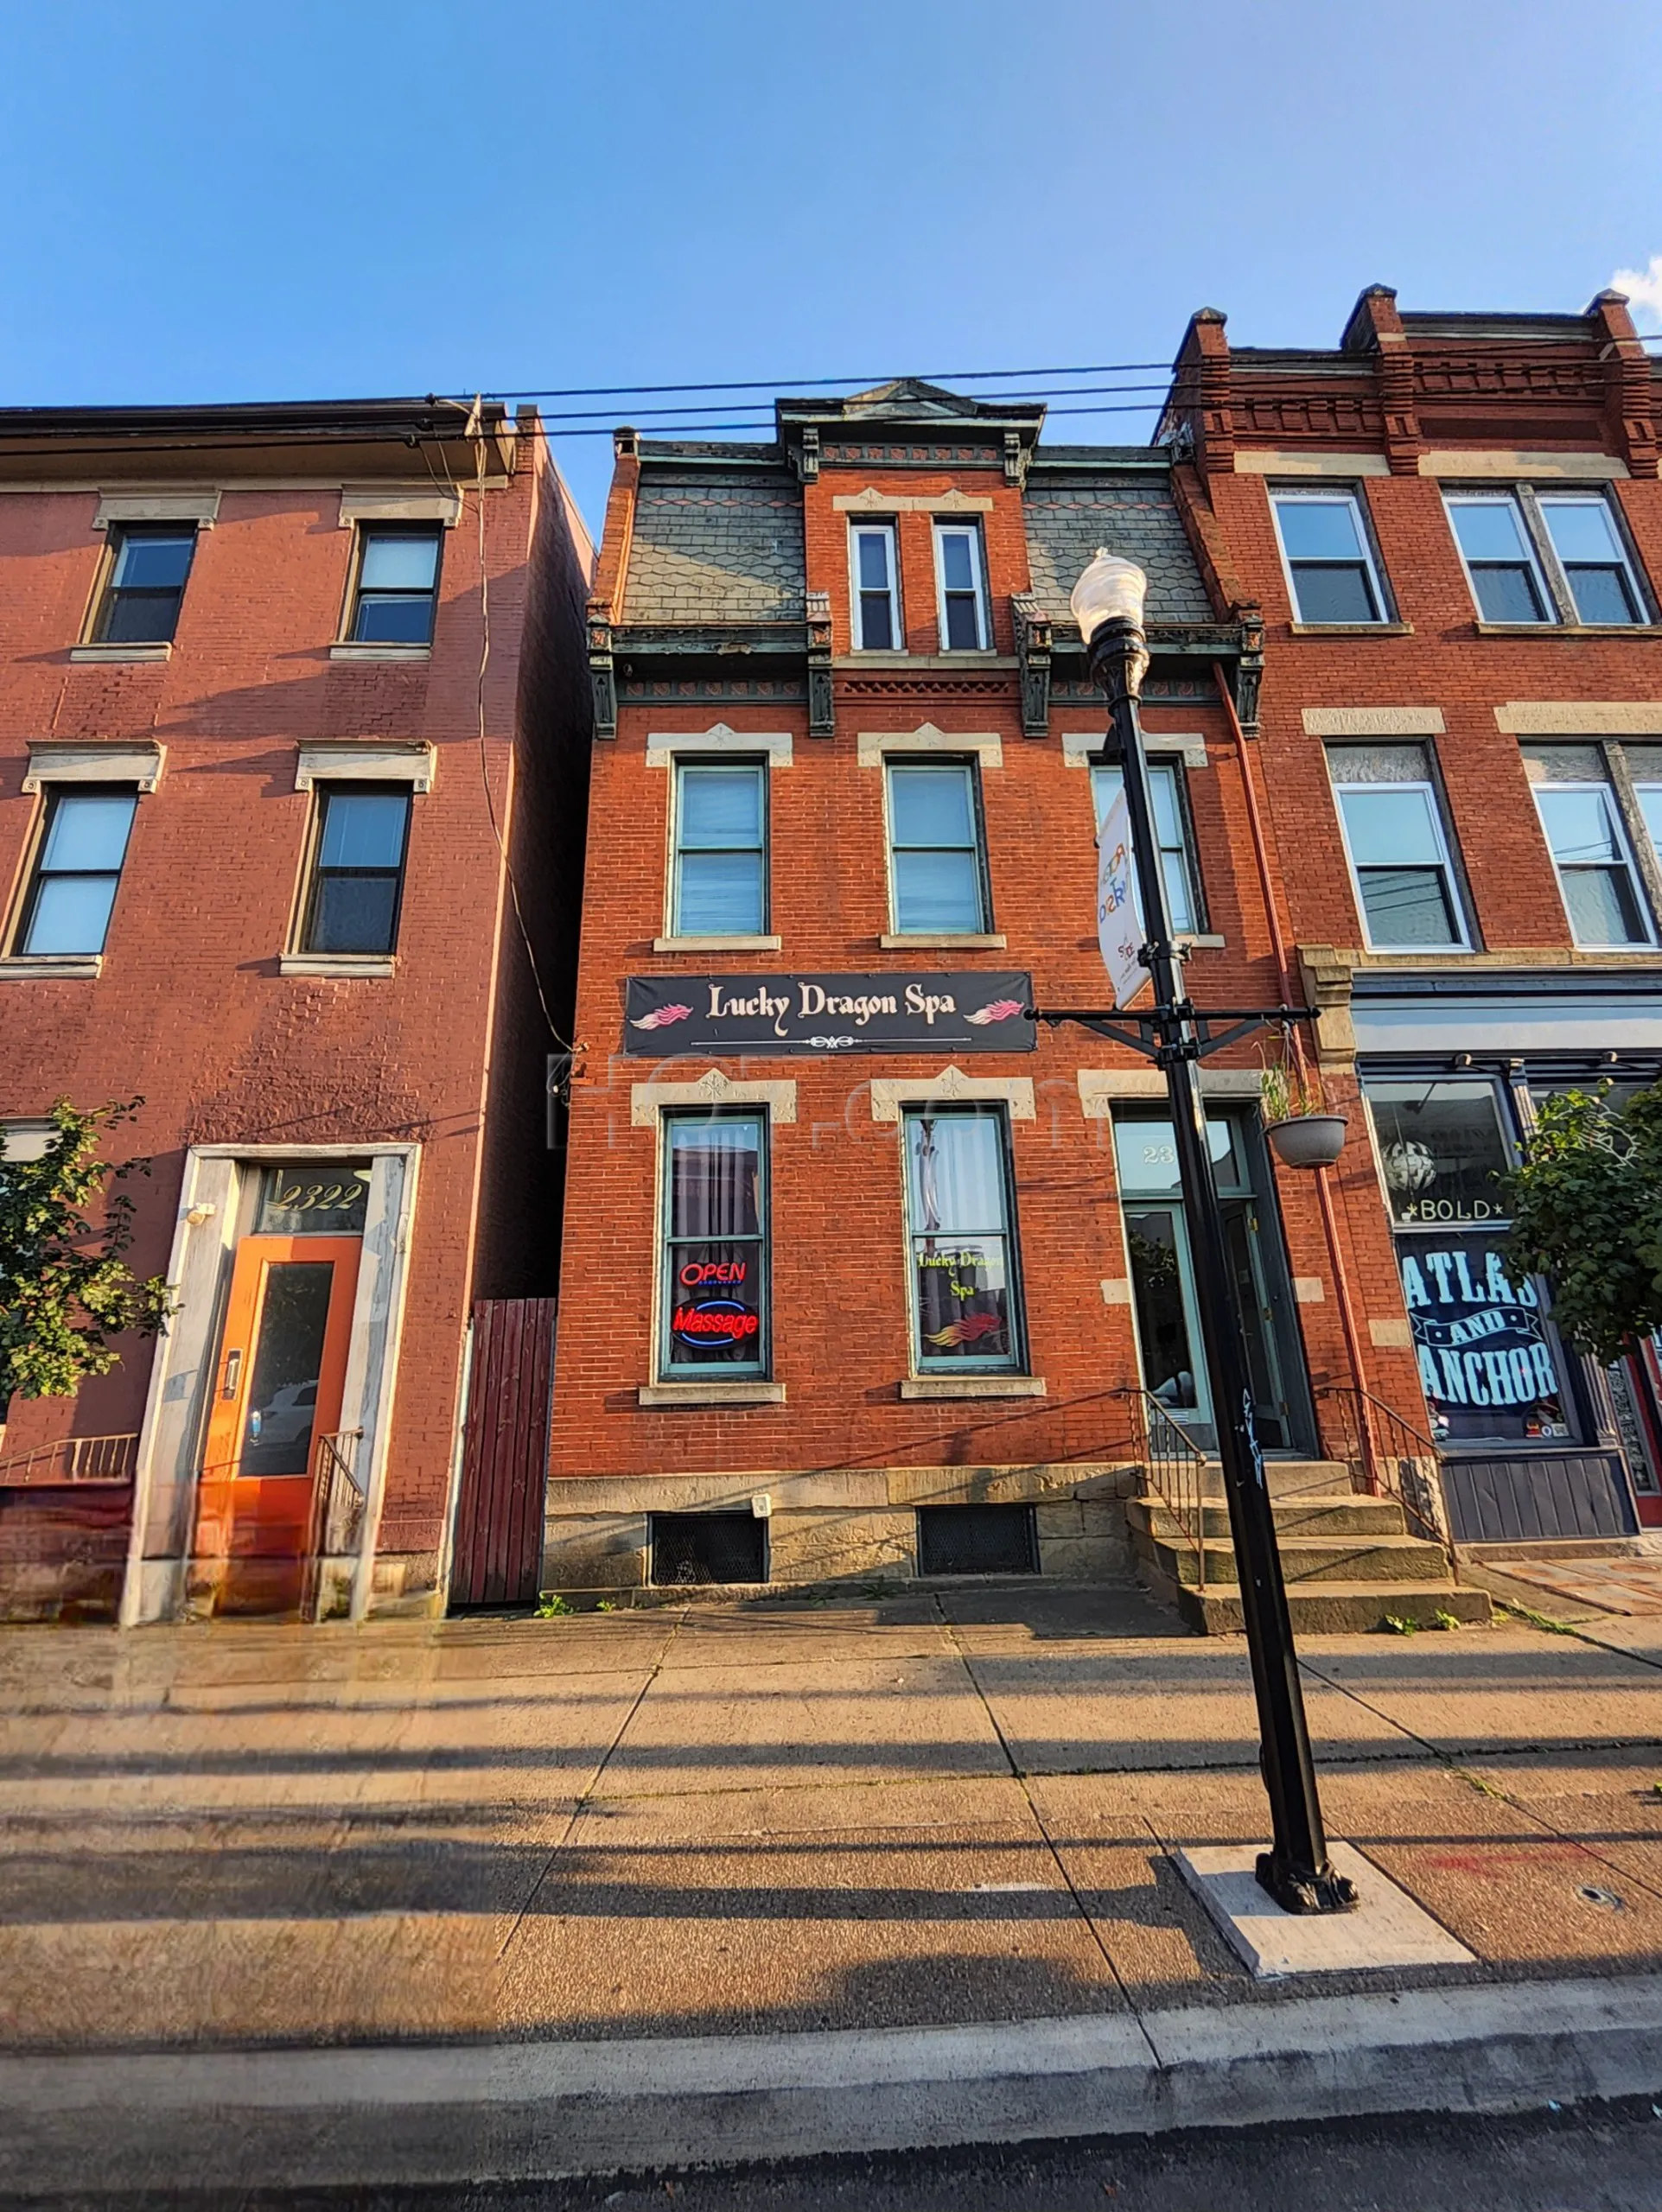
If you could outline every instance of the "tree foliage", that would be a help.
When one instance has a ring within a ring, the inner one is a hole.
[[[1620,1110],[1611,1104],[1608,1082],[1593,1093],[1572,1090],[1542,1100],[1536,1129],[1524,1141],[1522,1165],[1502,1180],[1513,1219],[1507,1258],[1513,1274],[1543,1273],[1552,1281],[1554,1319],[1576,1348],[1609,1363],[1662,1324],[1662,1084],[1639,1093]]]
[[[142,1100],[80,1111],[61,1098],[50,1110],[56,1137],[39,1160],[0,1160],[0,1420],[11,1395],[29,1398],[74,1395],[84,1378],[106,1373],[121,1357],[112,1339],[131,1331],[153,1336],[174,1309],[169,1287],[162,1276],[135,1278],[123,1258],[131,1242],[134,1201],[118,1185],[132,1171],[149,1173],[148,1161],[114,1169],[99,1155],[106,1132],[133,1116]]]

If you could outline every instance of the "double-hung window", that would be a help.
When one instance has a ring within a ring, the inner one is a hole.
[[[1188,831],[1181,766],[1172,761],[1149,760],[1148,769],[1156,840],[1172,928],[1179,934],[1196,934],[1205,929],[1199,876]],[[1098,833],[1123,786],[1123,772],[1117,764],[1093,762],[1090,771]]]
[[[891,760],[887,766],[892,926],[897,935],[983,934],[990,928],[976,768],[971,761]]]
[[[767,928],[767,769],[763,762],[679,760],[676,762],[672,876],[670,924],[672,936],[748,936],[761,934]]]
[[[1438,799],[1424,748],[1414,745],[1329,748],[1330,772],[1368,945],[1376,950],[1412,950],[1434,944],[1464,949],[1468,944]]]
[[[82,787],[52,791],[48,799],[41,838],[21,914],[15,950],[23,956],[96,956],[103,950],[136,808],[137,796],[132,789]]]
[[[1296,620],[1305,624],[1370,624],[1386,620],[1385,595],[1356,495],[1349,493],[1310,493],[1287,491],[1274,493],[1272,503]]]
[[[984,650],[989,643],[980,532],[977,524],[939,521],[933,525],[940,649],[952,652]]]
[[[396,948],[411,810],[411,792],[398,786],[320,785],[308,884],[302,905],[300,950],[317,954],[390,955]]]
[[[855,524],[850,530],[854,645],[857,651],[902,651],[904,641],[901,621],[895,526],[892,520]]]
[[[1582,947],[1613,949],[1652,943],[1653,936],[1614,795],[1595,746],[1534,747],[1525,752],[1525,765],[1575,941]]]
[[[1449,494],[1447,509],[1481,618],[1491,623],[1543,624],[1556,620],[1538,560],[1519,505],[1512,494]]]
[[[1022,1370],[1024,1358],[1011,1193],[1007,1120],[1003,1107],[952,1109],[927,1106],[907,1109],[904,1122],[906,1194],[910,1251],[914,1367],[918,1372]]]
[[[1538,494],[1538,506],[1566,582],[1578,621],[1591,625],[1631,625],[1645,621],[1646,612],[1638,582],[1607,502],[1601,494]]]
[[[91,632],[92,642],[101,644],[165,644],[172,641],[196,543],[195,528],[174,524],[111,526],[109,563]]]
[[[438,525],[361,524],[348,634],[351,643],[428,645],[432,639],[442,533]]]
[[[767,1376],[769,1366],[767,1119],[762,1113],[734,1111],[722,1114],[665,1112],[663,1122],[659,1371],[666,1380],[712,1374],[715,1378]]]

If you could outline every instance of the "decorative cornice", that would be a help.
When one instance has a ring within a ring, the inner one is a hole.
[[[775,1122],[793,1124],[797,1118],[797,1085],[794,1080],[734,1081],[714,1065],[694,1081],[634,1084],[631,1087],[631,1124],[636,1127],[653,1127],[664,1108],[755,1104],[767,1106]]]
[[[898,1123],[902,1105],[942,1102],[996,1102],[1006,1104],[1012,1120],[1031,1122],[1036,1119],[1034,1081],[1027,1077],[970,1077],[953,1063],[933,1077],[875,1078],[869,1084],[871,1117],[875,1122]]]
[[[886,753],[929,752],[975,753],[985,767],[1003,767],[1002,740],[997,733],[958,733],[944,731],[932,722],[925,722],[910,731],[874,733],[863,731],[856,735],[856,764],[865,767],[880,766]]]
[[[764,753],[772,767],[792,766],[793,741],[791,733],[756,733],[735,731],[723,721],[701,732],[649,734],[646,740],[646,765],[648,768],[668,768],[678,753]]]
[[[21,786],[24,793],[37,793],[44,784],[78,782],[131,784],[142,793],[154,792],[162,779],[167,747],[153,740],[118,741],[36,740],[29,742],[29,765]]]

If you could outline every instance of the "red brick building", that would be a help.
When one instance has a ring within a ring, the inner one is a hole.
[[[1204,1437],[1210,1417],[1162,1077],[1130,1048],[1077,1027],[1035,1026],[1022,1010],[1101,1007],[1107,988],[1095,940],[1095,818],[1113,783],[1068,591],[1102,543],[1147,569],[1152,667],[1144,703],[1168,880],[1201,1004],[1278,1003],[1286,924],[1270,907],[1253,717],[1264,646],[1259,607],[1207,578],[1205,502],[1171,451],[1041,445],[1042,410],[900,383],[844,401],[780,399],[771,444],[653,443],[621,432],[589,637],[597,708],[544,1580],[568,1589],[697,1577],[799,1581],[978,1561],[1093,1574],[1126,1563],[1122,1485],[1145,1388]],[[1328,1201],[1311,1176],[1273,1173],[1259,1122],[1257,1048],[1249,1039],[1207,1065],[1226,1212],[1247,1315],[1260,1430],[1270,1451],[1307,1458],[1323,1443],[1367,1313],[1398,1324],[1369,1351],[1368,1383],[1417,1414],[1417,1386],[1369,1153],[1358,1132]]]
[[[580,628],[589,550],[531,415],[430,400],[168,410],[13,410],[0,416],[0,1116],[8,1157],[38,1150],[52,1102],[143,1098],[117,1156],[146,1156],[132,1264],[168,1274],[181,1300],[170,1327],[72,1401],[13,1402],[0,1447],[0,1602],[13,1615],[114,1612],[132,1622],[208,1610],[423,1611],[443,1603],[453,1535],[477,1566],[479,1497],[456,1513],[468,1323],[473,1302],[551,1295],[559,1192],[547,1109],[549,1058],[568,1020],[589,731]]]
[[[1264,660],[1258,745],[1286,939],[1320,1020],[1319,1058],[1330,1095],[1354,1116],[1340,1197],[1366,1318],[1371,1387],[1410,1345],[1442,1458],[1442,1486],[1454,1534],[1468,1541],[1611,1537],[1661,1518],[1655,1357],[1604,1373],[1565,1352],[1537,1286],[1511,1284],[1498,1256],[1506,1222],[1496,1181],[1544,1092],[1576,1081],[1655,1082],[1662,1069],[1662,487],[1657,480],[1662,387],[1619,296],[1605,293],[1578,315],[1401,315],[1389,289],[1364,292],[1335,351],[1231,350],[1219,314],[1197,315],[1186,337],[1162,435],[1218,615],[1263,626]]]

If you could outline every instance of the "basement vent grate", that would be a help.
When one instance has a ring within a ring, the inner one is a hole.
[[[921,1508],[917,1511],[919,1573],[925,1576],[1039,1573],[1034,1511],[1028,1505],[975,1505]]]
[[[654,1514],[650,1516],[651,1577],[653,1586],[678,1586],[767,1582],[766,1522],[747,1511],[690,1514]]]

